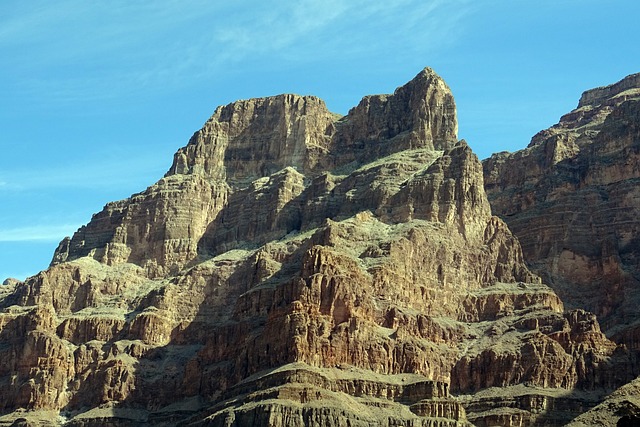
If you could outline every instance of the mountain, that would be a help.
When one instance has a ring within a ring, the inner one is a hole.
[[[571,300],[571,310],[546,282],[552,276],[539,269],[530,270],[519,241],[500,216],[494,216],[484,188],[483,165],[464,141],[458,141],[455,101],[445,82],[429,68],[390,95],[367,96],[343,118],[330,112],[318,97],[287,95],[239,101],[219,108],[176,154],[166,175],[144,191],[108,205],[56,249],[50,268],[22,282],[9,282],[0,289],[0,423],[11,425],[123,426],[127,425],[288,426],[414,426],[563,425],[601,403],[606,395],[637,376],[637,349],[603,335],[596,316]]]
[[[559,123],[537,134],[526,149],[513,153],[496,153],[484,162],[485,187],[494,213],[504,219],[522,244],[525,258],[534,271],[553,287],[569,307],[580,307],[596,313],[609,336],[635,350],[640,350],[640,214],[640,80],[640,74],[633,74],[612,85],[584,92],[576,109],[562,117]]]
[[[569,307],[579,307],[594,312],[610,338],[623,348],[631,350],[635,358],[640,350],[640,276],[640,156],[640,74],[633,74],[612,85],[585,91],[580,98],[577,108],[561,118],[559,123],[535,135],[526,149],[513,153],[496,153],[484,162],[485,187],[494,213],[504,219],[521,243],[527,264],[552,287]],[[571,425],[612,425],[620,415],[633,416],[637,421],[640,414],[636,381],[611,395],[631,397],[631,401],[613,397],[578,419]]]

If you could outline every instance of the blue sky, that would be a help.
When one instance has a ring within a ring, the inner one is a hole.
[[[0,211],[0,281],[7,277],[25,278],[47,267],[57,243],[91,218],[106,203],[145,189],[167,172],[174,154],[219,106],[240,99],[287,93],[316,95],[324,99],[331,110],[344,114],[366,94],[389,93],[429,65],[451,86],[458,106],[459,133],[482,159],[497,151],[523,149],[536,132],[557,122],[561,115],[575,108],[582,90],[611,83],[640,70],[640,3],[636,0],[396,0],[238,1],[232,2],[157,0],[87,2],[78,0],[40,1],[0,1]]]

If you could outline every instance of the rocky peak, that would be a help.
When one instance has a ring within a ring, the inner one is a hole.
[[[631,96],[636,97],[640,94],[640,73],[638,73],[629,75],[615,84],[609,85],[588,90],[583,93],[579,101],[577,109],[587,106],[595,107],[604,103],[613,98],[624,99]]]
[[[391,95],[368,95],[344,117],[329,112],[322,100],[312,96],[285,95],[237,101],[217,109],[201,130],[195,133],[187,145],[175,154],[173,163],[167,175],[196,173],[215,180],[225,180],[232,186],[243,186],[255,179],[269,175],[289,165],[308,177],[353,161],[360,163],[407,149],[422,148],[441,150],[452,147],[457,140],[457,123],[455,102],[448,86],[433,70],[426,68]]]
[[[355,156],[362,149],[378,154],[386,154],[407,149],[424,148],[435,150],[442,150],[450,148],[457,142],[457,122],[455,102],[451,91],[442,78],[429,68],[425,68],[406,84],[396,89],[392,95],[377,95],[364,97],[358,106],[354,107],[344,119],[339,122],[335,145],[337,151],[343,153],[348,152]]]
[[[237,101],[217,108],[211,117],[174,156],[173,163],[166,176],[145,191],[126,200],[109,204],[68,241],[63,241],[54,255],[53,264],[88,255],[107,263],[131,262],[148,266],[152,275],[161,275],[180,268],[203,252],[211,253],[211,246],[227,248],[245,241],[261,242],[300,229],[300,224],[317,224],[326,216],[345,214],[345,209],[334,209],[340,205],[349,205],[349,197],[358,189],[342,187],[345,194],[324,199],[332,201],[311,215],[301,211],[303,201],[310,197],[311,189],[303,193],[305,182],[327,173],[339,176],[366,164],[409,149],[438,150],[453,148],[456,142],[457,124],[455,103],[448,85],[432,70],[426,67],[412,80],[389,95],[367,96],[344,117],[331,113],[321,99],[311,96],[285,95]],[[261,201],[252,214],[238,200],[254,196],[253,190],[260,187]],[[268,179],[288,167],[299,175],[286,174],[287,180]],[[278,187],[280,181],[288,183],[285,192]],[[380,206],[364,201],[374,211]],[[258,220],[248,225],[248,217]]]
[[[327,152],[334,130],[333,123],[337,116],[328,111],[324,102],[316,97],[292,95],[290,94],[271,97],[237,101],[228,105],[218,108],[202,129],[195,133],[186,147],[182,148],[175,154],[173,163],[167,175],[182,174],[199,174],[215,180],[225,180],[233,186],[245,185],[255,179],[269,175],[289,166],[305,173],[315,168],[317,160]]]

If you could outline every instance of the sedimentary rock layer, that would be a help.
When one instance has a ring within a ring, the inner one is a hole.
[[[545,424],[558,425],[599,403],[583,394],[621,386],[634,377],[633,353],[605,338],[594,315],[583,310],[566,311],[560,297],[527,268],[519,242],[500,218],[493,216],[484,190],[482,165],[464,141],[457,141],[455,105],[449,88],[432,70],[426,69],[391,95],[366,96],[345,118],[333,115],[318,98],[289,95],[241,101],[220,108],[176,155],[168,174],[148,189],[125,200],[108,204],[71,238],[60,243],[50,268],[23,282],[7,283],[0,295],[0,410],[4,419],[74,425],[276,425],[441,426]]]
[[[640,74],[632,75],[613,85],[588,91],[583,94],[576,109],[562,117],[559,123],[537,134],[526,149],[513,153],[498,153],[484,161],[485,187],[494,212],[504,219],[521,242],[525,258],[537,273],[556,290],[569,306],[585,308],[596,313],[612,336],[631,347],[638,348],[637,337],[640,295],[640,185]]]

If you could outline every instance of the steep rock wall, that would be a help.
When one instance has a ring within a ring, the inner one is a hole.
[[[525,385],[557,397],[558,419],[569,419],[597,403],[574,394],[575,390],[599,391],[624,384],[636,375],[630,352],[606,339],[593,315],[583,311],[564,312],[563,301],[526,267],[520,244],[503,221],[492,215],[483,185],[482,165],[464,141],[456,141],[455,106],[448,87],[428,68],[391,95],[367,97],[343,119],[333,116],[317,98],[289,95],[241,101],[220,108],[176,155],[168,175],[143,192],[108,206],[57,249],[52,267],[25,281],[8,283],[0,295],[0,385],[3,415],[12,423],[29,410],[28,417],[52,411],[75,425],[183,425],[279,425],[283,424],[465,426],[471,418],[476,424],[538,422],[546,400],[511,396],[511,390]],[[494,393],[491,408],[480,394],[496,386],[507,391]],[[463,399],[449,393],[466,393]]]
[[[534,136],[528,148],[514,153],[497,153],[484,162],[485,187],[494,212],[504,219],[521,242],[525,258],[543,279],[553,285],[565,302],[572,307],[580,307],[597,313],[607,329],[621,341],[628,340],[620,329],[639,320],[637,308],[640,299],[640,248],[637,237],[640,230],[640,196],[638,184],[640,177],[640,79],[636,73],[613,85],[585,92],[576,110],[562,117],[558,124]]]

